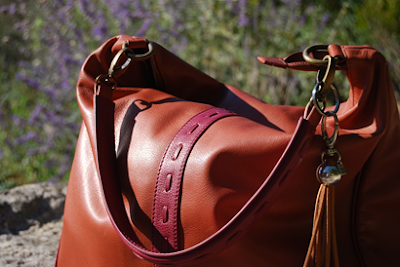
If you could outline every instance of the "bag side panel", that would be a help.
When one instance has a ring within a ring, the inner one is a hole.
[[[136,257],[125,245],[117,235],[110,222],[105,207],[92,153],[86,127],[83,124],[79,137],[69,181],[64,213],[62,234],[60,242],[59,252],[57,258],[57,266],[102,266],[106,267],[113,266],[136,266],[136,264],[142,264],[139,266],[153,266],[144,262]]]

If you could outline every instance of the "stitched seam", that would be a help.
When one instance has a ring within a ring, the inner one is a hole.
[[[185,139],[188,135],[193,134],[188,143],[184,144],[181,153],[177,159],[177,163],[173,165],[179,164],[179,169],[176,175],[178,177],[173,177],[173,181],[171,187],[171,197],[168,202],[175,208],[171,211],[174,213],[169,213],[169,217],[174,219],[172,226],[173,236],[174,240],[173,241],[175,247],[178,247],[178,211],[182,184],[183,174],[189,156],[195,144],[203,133],[215,122],[220,119],[226,117],[236,115],[235,113],[224,110],[220,108],[210,108],[199,113],[194,116],[185,123],[174,136],[171,140],[165,152],[159,167],[158,172],[157,179],[155,187],[153,205],[153,217],[152,215],[153,225],[156,221],[154,220],[159,216],[155,212],[157,211],[157,207],[158,196],[162,194],[159,187],[159,181],[165,177],[161,177],[164,164],[167,160],[167,156],[172,155],[174,151],[173,150],[172,144],[183,144]],[[219,115],[207,118],[204,114],[210,113],[211,116],[213,110],[220,111]],[[187,131],[191,129],[195,124],[199,125],[196,129],[189,134]],[[202,116],[206,117],[204,123],[199,122],[200,117]],[[167,233],[169,232],[167,227]]]

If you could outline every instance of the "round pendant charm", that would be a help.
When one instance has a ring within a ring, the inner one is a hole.
[[[317,178],[320,183],[333,185],[340,181],[341,177],[341,175],[337,167],[333,165],[328,165],[322,164],[318,167],[317,172]]]

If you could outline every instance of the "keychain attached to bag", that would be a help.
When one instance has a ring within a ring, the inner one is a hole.
[[[332,83],[336,65],[339,59],[328,55],[321,60],[312,59],[309,55],[310,52],[321,49],[327,49],[328,46],[319,45],[309,47],[304,50],[303,56],[308,63],[321,66],[316,79],[316,84],[312,92],[312,96],[310,100],[310,106],[314,106],[322,117],[321,126],[321,132],[328,148],[321,153],[321,162],[316,171],[317,180],[321,183],[316,199],[312,235],[303,267],[316,267],[329,266],[333,257],[334,266],[339,267],[339,261],[336,236],[335,215],[335,184],[339,182],[342,176],[347,173],[342,162],[340,152],[334,147],[339,133],[339,122],[336,114],[339,110],[340,100],[338,91]],[[335,98],[335,109],[326,111],[326,96],[331,88]],[[326,128],[326,120],[330,117],[334,119],[334,131],[330,138]]]

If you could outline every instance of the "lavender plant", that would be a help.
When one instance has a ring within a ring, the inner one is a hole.
[[[161,44],[205,72],[221,81],[245,90],[270,103],[279,104],[304,104],[308,99],[315,75],[280,70],[263,66],[257,62],[256,55],[284,56],[315,43],[355,44],[369,40],[353,30],[356,10],[362,5],[358,2],[334,1],[315,4],[307,0],[227,0],[223,1],[147,0],[44,0],[37,1],[19,0],[4,0],[0,5],[0,64],[0,126],[0,189],[22,183],[52,179],[56,181],[67,177],[80,124],[80,115],[75,99],[75,85],[80,67],[88,54],[109,38],[120,33],[145,37]]]

